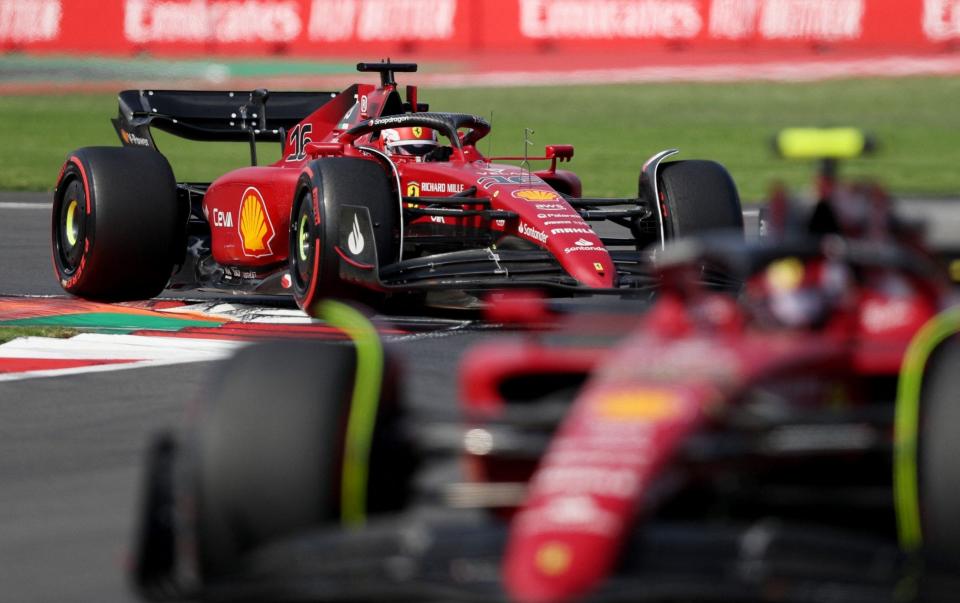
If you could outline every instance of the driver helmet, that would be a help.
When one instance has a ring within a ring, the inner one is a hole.
[[[415,126],[390,129],[385,129],[380,133],[387,152],[394,155],[422,157],[438,146],[437,132],[430,128]]]

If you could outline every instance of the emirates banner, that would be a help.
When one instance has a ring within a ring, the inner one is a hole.
[[[19,51],[129,55],[145,52],[160,56],[220,54],[313,56],[417,56],[440,59],[453,53],[490,52],[535,52],[563,48],[623,53],[656,47],[725,48],[754,51],[769,47],[822,49],[831,47],[893,52],[948,50],[960,41],[960,0],[96,0],[0,0],[0,51]]]

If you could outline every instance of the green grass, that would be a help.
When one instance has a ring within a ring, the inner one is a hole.
[[[30,336],[56,338],[68,338],[79,333],[76,329],[57,327],[17,326],[0,326],[0,344],[4,343],[17,338]]]
[[[904,78],[851,80],[798,84],[759,83],[623,85],[589,87],[423,90],[420,98],[437,110],[472,112],[489,117],[493,111],[494,129],[490,142],[480,142],[481,151],[497,154],[521,154],[523,127],[535,129],[533,152],[540,153],[545,143],[574,143],[578,152],[570,165],[584,180],[586,195],[634,195],[638,170],[648,156],[668,146],[682,149],[679,158],[712,158],[727,165],[747,200],[761,199],[775,178],[802,189],[809,188],[812,164],[781,161],[771,153],[770,139],[779,128],[796,125],[852,125],[874,132],[882,145],[878,155],[844,164],[844,174],[875,177],[899,194],[953,195],[960,191],[960,113],[953,108],[960,97],[960,78]],[[0,97],[0,128],[4,143],[0,147],[0,189],[50,190],[66,152],[80,146],[118,144],[108,119],[117,112],[114,95],[71,95],[59,97]],[[192,143],[160,135],[157,144],[170,156],[179,180],[208,180],[225,170],[246,163],[248,150],[241,144]],[[261,160],[279,157],[279,144],[261,145]]]

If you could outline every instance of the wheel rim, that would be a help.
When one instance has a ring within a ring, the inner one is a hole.
[[[70,274],[76,271],[80,264],[84,253],[87,215],[85,209],[86,201],[82,184],[79,180],[73,179],[66,187],[60,212],[58,233],[59,253],[61,263],[65,273]]]
[[[309,285],[312,275],[314,260],[314,254],[316,253],[314,236],[311,229],[312,213],[310,209],[309,196],[305,194],[301,201],[296,224],[293,259],[294,267],[294,274],[299,290],[305,290]]]

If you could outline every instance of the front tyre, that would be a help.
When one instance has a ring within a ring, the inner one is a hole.
[[[935,349],[924,370],[920,398],[920,421],[918,470],[923,539],[926,549],[938,558],[955,561],[960,558],[960,524],[957,520],[957,513],[960,508],[960,463],[960,405],[958,398],[960,386],[960,340],[954,335]]]
[[[165,288],[171,274],[183,228],[178,219],[176,182],[168,161],[156,150],[124,147],[87,147],[72,153],[63,168],[56,187],[52,211],[52,256],[57,277],[66,292],[85,298],[108,300],[134,300],[155,297]]]
[[[350,298],[375,306],[377,295],[367,284],[343,279],[340,268],[342,259],[349,256],[348,250],[340,249],[341,211],[344,207],[366,210],[371,218],[377,262],[371,269],[370,282],[376,282],[375,273],[379,265],[395,262],[399,255],[399,239],[400,211],[397,197],[382,167],[373,161],[353,158],[324,158],[310,163],[301,175],[297,185],[291,214],[289,240],[291,287],[298,306],[310,314],[318,301],[323,298]]]
[[[673,238],[699,235],[713,231],[743,231],[744,226],[742,209],[736,185],[727,170],[719,163],[707,160],[686,160],[664,163],[659,170],[659,205],[666,238]]]
[[[354,388],[377,382],[378,398],[365,400],[371,413],[363,416],[371,430],[366,511],[371,514],[395,510],[403,505],[412,464],[409,444],[400,440],[398,391],[389,355],[382,356],[379,365],[369,365],[360,377],[357,348],[331,342],[297,341],[267,343],[242,349],[222,367],[209,395],[204,398],[191,440],[190,481],[195,547],[200,575],[206,581],[215,581],[238,571],[246,555],[271,542],[323,525],[334,525],[343,515],[341,490],[347,468],[345,458],[352,404],[363,404]]]

